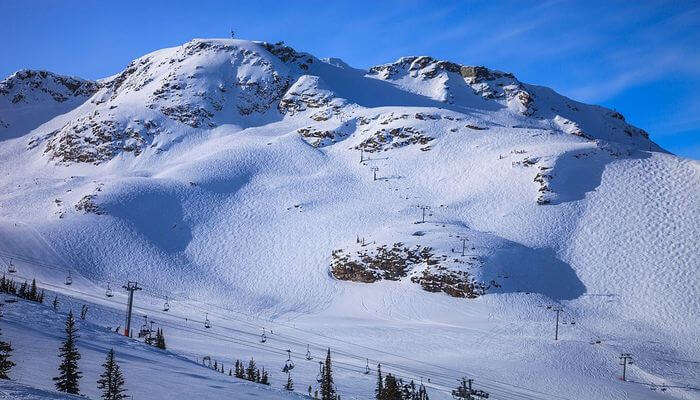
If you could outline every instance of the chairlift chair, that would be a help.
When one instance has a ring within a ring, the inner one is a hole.
[[[265,333],[265,329],[263,327],[263,330],[261,336],[260,342],[263,343],[265,343],[267,341],[267,337]]]
[[[306,360],[312,360],[313,357],[311,355],[309,346],[307,343],[307,349],[306,356]]]
[[[319,361],[319,371],[317,375],[317,382],[321,383],[323,380],[323,374],[324,376],[323,369],[323,361]]]
[[[106,297],[110,298],[114,296],[113,291],[112,291],[110,283],[108,281],[108,285],[105,293]]]
[[[163,305],[163,311],[169,311],[170,307],[167,296],[166,299]]]
[[[8,273],[12,274],[17,272],[17,270],[12,261],[12,259],[10,259],[8,269]]]
[[[209,328],[211,328],[211,324],[209,320],[208,319],[208,313],[206,314],[205,315],[204,327],[208,329]]]
[[[288,349],[287,351],[288,355],[288,359],[286,360],[285,364],[282,369],[283,370],[281,371],[286,373],[292,370],[295,366],[295,365],[291,359],[291,350]]]
[[[138,337],[141,338],[148,336],[149,336],[150,332],[151,332],[148,326],[148,321],[147,316],[144,315],[144,323],[142,324],[138,333]]]
[[[65,285],[69,286],[70,285],[74,282],[73,281],[70,271],[69,271],[65,279]]]
[[[364,372],[365,375],[368,375],[370,372],[370,368],[368,363],[368,359],[366,359],[366,364]]]

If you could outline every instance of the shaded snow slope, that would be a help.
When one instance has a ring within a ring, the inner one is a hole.
[[[54,117],[72,110],[85,101],[97,91],[99,85],[95,82],[59,75],[47,71],[21,70],[0,81],[0,141],[22,135]]]
[[[363,358],[403,365],[396,371],[419,380],[429,362],[445,368],[432,398],[444,398],[459,375],[470,374],[495,393],[493,398],[544,398],[590,399],[592,389],[599,398],[697,398],[697,393],[682,387],[696,386],[698,284],[698,163],[667,154],[614,111],[573,101],[544,88],[520,82],[513,74],[415,56],[362,72],[334,59],[323,61],[280,44],[233,40],[196,40],[134,60],[122,73],[100,81],[97,92],[77,107],[0,143],[0,256],[5,266],[12,257],[22,277],[34,277],[66,293],[73,289],[101,297],[108,283],[136,280],[149,290],[138,300],[157,309],[167,295],[181,318],[201,328],[202,313],[208,311],[218,333],[237,328],[256,342],[261,328],[292,329],[300,343],[277,342],[275,346],[304,354],[304,340],[359,355],[360,360],[344,360],[361,369]],[[463,272],[489,288],[475,299],[452,297],[449,290],[425,291],[414,277],[439,268],[426,258],[414,260],[399,279],[362,283],[335,279],[331,273],[332,253],[339,249],[353,253],[395,243],[433,248],[447,270]],[[216,337],[205,342],[189,329],[172,327],[173,350],[236,356],[247,348]],[[337,379],[343,394],[365,398],[372,390],[373,378],[346,372]],[[617,381],[619,352],[635,353],[634,384]],[[563,305],[566,324],[559,342],[552,341],[554,314],[545,305]],[[226,320],[230,314],[196,301],[206,301],[251,316],[243,322]],[[301,380],[312,383],[318,366],[313,361],[297,370]],[[264,361],[278,364],[280,356],[248,349]],[[678,386],[664,392],[648,390],[650,385]],[[68,272],[75,279],[71,288],[61,285]],[[429,206],[424,223],[419,206]],[[465,255],[461,255],[462,237],[467,239]]]
[[[94,322],[104,323],[110,320],[113,312],[92,306],[85,321],[76,316],[78,333],[77,346],[81,359],[77,362],[83,378],[79,381],[81,394],[95,399],[101,396],[96,383],[104,369],[102,365],[109,350],[114,348],[116,360],[124,376],[126,393],[134,398],[185,398],[213,399],[229,398],[244,399],[297,399],[301,397],[281,390],[281,382],[275,382],[275,388],[254,384],[219,373],[198,364],[195,357],[190,358],[168,351],[163,351],[117,334]],[[14,348],[12,359],[17,363],[9,375],[14,381],[0,381],[0,398],[30,400],[59,400],[80,399],[85,397],[69,395],[54,391],[52,377],[56,376],[59,362],[58,351],[64,336],[64,326],[67,310],[72,307],[75,313],[81,308],[81,303],[62,298],[58,313],[49,306],[23,301],[5,306],[5,314],[1,323],[3,340],[11,341]],[[226,361],[227,368],[232,365]]]

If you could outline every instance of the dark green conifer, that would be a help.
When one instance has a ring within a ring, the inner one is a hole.
[[[101,398],[104,400],[123,400],[127,398],[124,387],[125,382],[119,366],[116,362],[114,351],[112,348],[108,353],[105,363],[103,364],[104,370],[97,382],[98,388],[102,390],[102,394]]]
[[[77,330],[73,314],[71,309],[66,320],[65,329],[66,337],[62,345],[59,350],[59,356],[62,360],[59,366],[59,375],[53,378],[56,387],[59,391],[71,394],[79,394],[79,381],[82,376],[78,366],[78,361],[81,357],[76,347]]]

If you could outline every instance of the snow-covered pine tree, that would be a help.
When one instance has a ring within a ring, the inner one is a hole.
[[[381,400],[402,400],[401,389],[398,382],[394,376],[387,372],[384,382],[384,388]]]
[[[119,366],[116,362],[115,357],[114,350],[111,348],[107,355],[105,363],[103,364],[104,370],[97,382],[98,388],[102,390],[102,394],[101,398],[104,400],[122,400],[127,398],[124,387],[125,382]]]
[[[261,384],[267,385],[271,384],[269,382],[268,372],[263,367],[262,369],[260,381]]]
[[[18,294],[19,297],[25,299],[27,298],[27,292],[28,286],[26,281],[24,281],[20,287]]]
[[[160,349],[165,350],[166,348],[166,344],[165,342],[163,330],[160,328],[158,328],[156,336],[156,342],[155,346]]]
[[[11,354],[13,350],[10,343],[0,340],[0,379],[9,379],[9,372],[15,364],[14,362],[10,360]],[[1,330],[0,332],[0,339],[1,337]]]
[[[58,310],[59,302],[56,295],[54,298],[54,300],[52,302],[52,306],[55,312],[56,311]]]
[[[384,388],[383,383],[383,379],[381,369],[381,364],[378,364],[377,369],[378,374],[377,377],[377,384],[375,390],[375,399],[378,400],[382,400],[383,398],[383,392]]]
[[[332,371],[331,354],[330,349],[328,349],[323,370],[322,380],[321,385],[321,400],[336,400],[336,394],[333,382]]]
[[[240,360],[236,360],[234,367],[234,373],[235,377],[241,379],[245,379],[245,371],[243,365],[243,364]]]
[[[62,360],[59,366],[59,376],[53,378],[56,387],[59,391],[71,394],[79,394],[79,381],[82,376],[78,366],[78,361],[81,357],[76,347],[77,330],[72,310],[70,310],[66,320],[65,329],[66,337],[62,345],[59,350],[59,356]]]
[[[292,391],[294,390],[294,386],[293,381],[291,377],[291,375],[289,372],[287,373],[288,377],[287,381],[284,387],[286,391]]]
[[[36,279],[33,279],[29,289],[28,296],[27,298],[32,301],[38,302],[39,300],[39,295],[37,286],[36,281]]]
[[[419,387],[417,396],[416,400],[429,400],[429,398],[425,387],[421,382],[421,384]]]
[[[245,371],[246,376],[245,379],[255,382],[257,367],[256,369],[256,364],[253,358],[251,358]]]
[[[43,303],[44,299],[44,294],[45,296],[44,290],[42,290],[41,293],[40,293],[37,301],[40,303]]]
[[[217,371],[218,373],[218,362],[215,360],[214,362],[213,369]]]
[[[232,370],[230,367],[228,371],[228,376],[232,376]]]

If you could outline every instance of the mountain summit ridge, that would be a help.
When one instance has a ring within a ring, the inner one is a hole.
[[[66,121],[50,123],[35,131],[28,145],[30,149],[40,146],[50,159],[60,162],[102,163],[123,152],[138,156],[165,134],[175,131],[210,129],[223,124],[255,126],[283,118],[292,109],[288,106],[294,90],[307,75],[316,77],[319,87],[307,86],[303,96],[314,97],[313,93],[326,90],[325,102],[335,99],[334,113],[350,120],[348,106],[374,107],[393,104],[397,101],[408,107],[432,106],[459,111],[478,110],[492,112],[508,111],[522,119],[512,125],[533,126],[573,134],[585,139],[617,142],[641,148],[661,150],[648,139],[646,132],[627,123],[620,113],[597,106],[589,106],[566,98],[549,89],[522,83],[511,73],[497,71],[481,66],[468,66],[424,56],[401,58],[394,62],[372,67],[365,71],[347,68],[344,64],[323,61],[285,45],[233,39],[195,39],[180,46],[156,51],[134,60],[122,71],[114,76],[96,81],[75,80],[53,74],[30,84],[30,89],[55,94],[48,88],[57,79],[76,85],[75,97],[87,101],[74,107]],[[19,103],[16,99],[25,96],[23,89],[0,91],[0,121],[7,120]],[[302,107],[319,109],[317,115],[328,113],[328,105],[310,102]],[[14,87],[15,74],[0,83],[0,88]],[[48,106],[43,99],[29,99],[37,109]],[[390,83],[393,89],[372,84],[370,78]],[[36,72],[32,76],[43,76],[47,72]],[[367,103],[368,93],[376,95]],[[9,128],[9,122],[4,122],[0,127]]]

